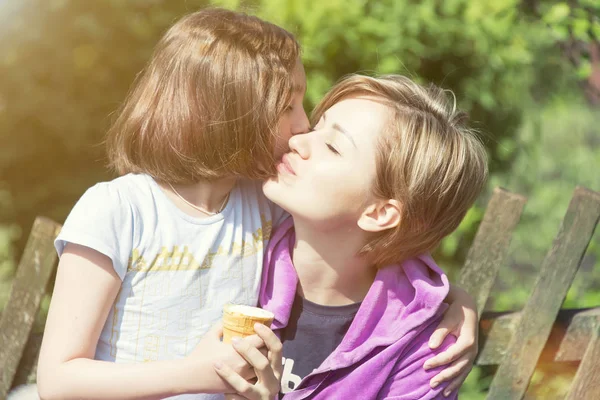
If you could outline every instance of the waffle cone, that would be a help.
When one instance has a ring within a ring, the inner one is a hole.
[[[224,310],[222,322],[223,324],[223,343],[231,343],[231,339],[234,337],[245,337],[255,333],[254,328],[254,323],[261,323],[269,328],[275,316],[270,312],[256,307],[229,304],[224,306]]]

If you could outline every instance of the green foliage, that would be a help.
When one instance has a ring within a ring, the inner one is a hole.
[[[582,82],[592,74],[592,68],[590,60],[590,53],[584,50],[600,40],[600,3],[592,0],[584,0],[575,2],[559,2],[553,1],[540,3],[537,12],[542,21],[546,23],[552,34],[553,39],[563,47],[569,58],[576,67],[576,74]]]
[[[560,68],[559,54],[541,21],[537,23],[522,20],[518,10],[519,2],[515,0],[495,2],[476,2],[465,0],[429,0],[417,2],[404,0],[348,1],[337,0],[319,3],[308,0],[267,0],[253,2],[249,8],[254,12],[289,29],[298,35],[304,50],[303,57],[309,77],[309,89],[307,95],[307,108],[312,108],[335,81],[345,74],[359,71],[368,74],[402,73],[410,75],[423,82],[433,82],[455,91],[461,107],[467,109],[482,131],[490,133],[495,139],[488,142],[494,169],[506,166],[511,156],[498,156],[498,142],[512,135],[519,123],[522,107],[529,101],[531,88],[546,77],[535,75],[534,70],[539,53],[544,55],[550,73]],[[214,1],[215,4],[230,4],[231,2]]]
[[[474,367],[462,386],[461,387],[459,393],[459,398],[462,400],[485,400],[486,396],[486,392],[491,382],[491,377],[485,375],[480,367]]]
[[[18,225],[14,224],[0,224],[0,312],[4,307],[9,296],[10,283],[13,277],[15,268],[15,250],[12,244],[20,235],[20,230]],[[10,209],[12,206],[12,198],[9,192],[1,188],[0,189],[0,208],[5,209]]]
[[[565,96],[555,99],[545,107],[528,109],[524,123],[515,138],[517,151],[510,169],[491,177],[490,185],[506,187],[513,191],[526,195],[528,199],[523,216],[513,238],[511,249],[513,268],[505,271],[497,288],[496,305],[503,309],[521,307],[529,294],[529,289],[546,253],[550,248],[577,184],[599,191],[598,171],[600,166],[600,146],[598,126],[600,110],[592,109],[578,97]],[[596,295],[600,279],[597,262],[600,258],[600,236],[596,234],[590,244],[580,270],[565,303],[565,307],[591,307],[600,305],[600,296]]]

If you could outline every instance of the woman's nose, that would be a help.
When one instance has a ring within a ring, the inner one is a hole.
[[[289,144],[290,150],[298,154],[302,158],[307,160],[310,156],[310,145],[309,141],[308,134],[304,133],[302,134],[297,134],[293,136],[289,139]]]

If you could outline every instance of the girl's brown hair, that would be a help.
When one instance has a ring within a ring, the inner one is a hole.
[[[253,16],[222,9],[206,9],[186,16],[173,25],[158,43],[148,65],[138,77],[107,137],[109,164],[120,173],[146,173],[158,180],[182,184],[233,176],[262,179],[273,173],[274,161],[273,151],[278,120],[290,101],[293,89],[292,74],[299,57],[299,45],[292,34],[277,26]]]
[[[449,100],[448,92],[433,85],[424,87],[403,76],[391,75],[378,78],[356,75],[351,75],[342,80],[333,87],[313,112],[313,121],[318,121],[326,110],[345,98],[363,96],[388,106],[391,112],[386,131],[382,134],[378,145],[377,164],[377,174],[372,191],[378,198],[398,200],[401,204],[401,222],[396,228],[378,233],[360,252],[369,255],[378,267],[401,261],[431,250],[447,235],[456,229],[482,189],[487,177],[487,157],[485,149],[475,132],[467,126],[467,114],[456,109],[454,102]]]

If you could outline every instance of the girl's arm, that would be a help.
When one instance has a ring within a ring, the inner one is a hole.
[[[417,399],[426,400],[457,399],[458,387],[452,389],[447,381],[433,385],[429,384],[443,368],[439,367],[427,369],[423,368],[424,363],[433,356],[446,351],[454,345],[456,338],[451,335],[447,336],[439,347],[433,351],[429,346],[428,339],[434,331],[434,325],[428,327],[413,339],[413,346],[404,353],[391,372],[377,397],[378,400],[410,400]]]
[[[430,349],[437,349],[450,333],[457,338],[456,343],[436,355],[425,363],[425,368],[429,369],[441,366],[446,367],[430,381],[432,386],[451,380],[447,390],[452,391],[460,386],[464,381],[472,368],[478,349],[478,321],[476,305],[474,299],[465,291],[456,285],[451,285],[446,301],[450,305],[444,314],[443,319],[429,340]]]
[[[229,346],[218,347],[219,339],[212,333],[206,335],[190,357],[179,360],[134,364],[122,364],[94,360],[97,342],[107,317],[121,286],[121,280],[115,272],[109,257],[87,247],[68,243],[61,257],[40,354],[37,379],[39,394],[42,399],[139,399],[162,398],[183,393],[209,393],[224,392],[228,387],[214,371],[212,364],[218,360],[232,366],[246,376],[248,371],[241,367],[246,362]],[[258,338],[258,348],[262,341]]]

